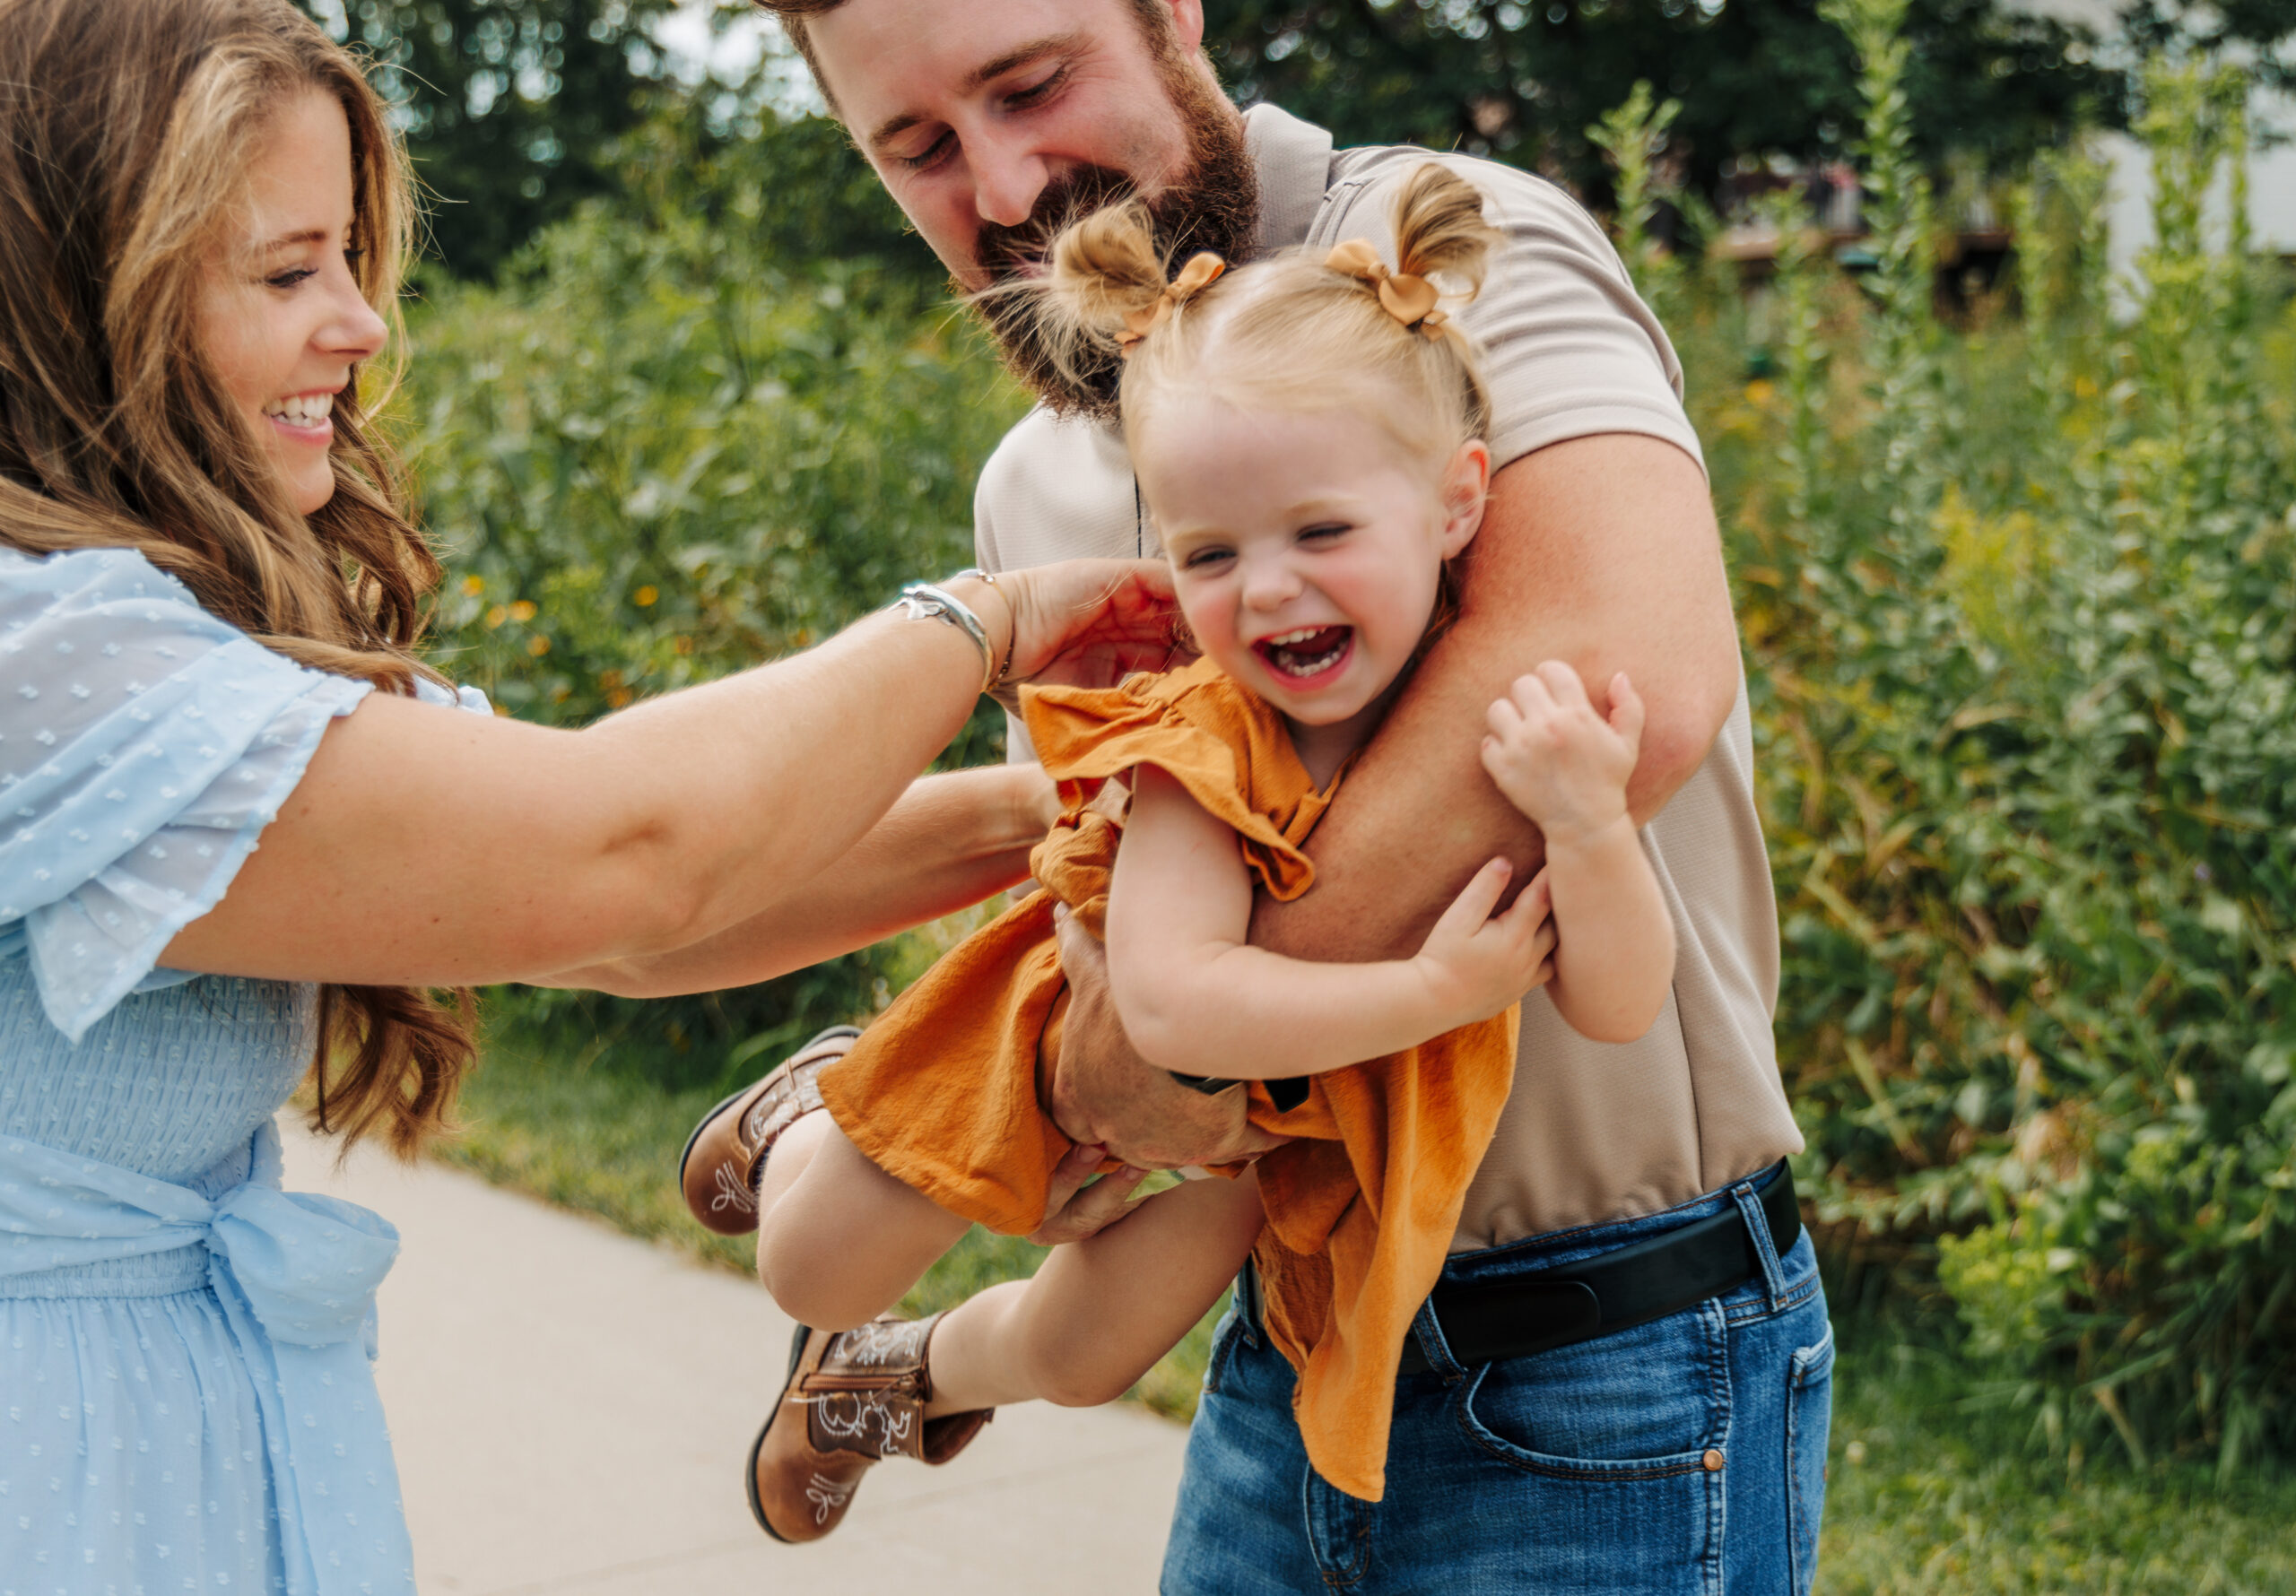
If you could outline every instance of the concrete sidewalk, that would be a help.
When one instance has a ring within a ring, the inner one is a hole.
[[[780,1547],[753,1527],[741,1488],[741,1466],[757,1426],[783,1381],[790,1325],[760,1288],[436,1164],[407,1169],[369,1151],[336,1172],[320,1144],[288,1137],[289,1188],[328,1193],[370,1206],[398,1226],[405,1245],[380,1297],[382,1357],[377,1370],[396,1443],[421,1589],[429,1596],[678,1596],[787,1591],[841,1596],[1093,1592],[1099,1596],[1152,1592],[1180,1470],[1184,1429],[1130,1407],[1074,1412],[1033,1406],[1003,1411],[963,1457],[939,1470],[896,1461],[874,1470],[840,1531],[813,1548]]]

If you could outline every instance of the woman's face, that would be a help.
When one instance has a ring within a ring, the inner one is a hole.
[[[1442,563],[1463,549],[1480,524],[1488,477],[1488,449],[1479,441],[1465,444],[1447,460],[1416,457],[1375,421],[1351,410],[1293,414],[1206,403],[1159,410],[1136,440],[1135,456],[1143,493],[1174,569],[1178,601],[1205,654],[1298,724],[1330,726],[1377,707],[1414,655],[1434,607]]]
[[[283,104],[267,126],[263,150],[251,173],[251,226],[211,264],[201,297],[198,335],[213,371],[287,485],[297,512],[309,516],[333,496],[331,403],[352,379],[354,366],[381,351],[387,326],[361,294],[351,268],[354,209],[351,138],[346,115],[334,97],[314,88]]]

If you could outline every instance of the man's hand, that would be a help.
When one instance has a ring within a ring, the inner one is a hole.
[[[1048,1247],[1083,1240],[1125,1218],[1136,1205],[1129,1196],[1146,1177],[1147,1170],[1126,1165],[1092,1183],[1092,1175],[1105,1158],[1107,1149],[1096,1144],[1079,1144],[1065,1155],[1050,1177],[1046,1216],[1040,1226],[1025,1239],[1036,1245]]]
[[[1048,1113],[1071,1141],[1104,1148],[1138,1169],[1170,1168],[1239,1161],[1265,1153],[1287,1140],[1252,1127],[1246,1118],[1247,1091],[1241,1086],[1211,1097],[1187,1088],[1138,1055],[1126,1037],[1109,992],[1105,949],[1064,909],[1056,912],[1060,964],[1071,991],[1058,1059],[1040,1061],[1040,1071],[1049,1065]]]

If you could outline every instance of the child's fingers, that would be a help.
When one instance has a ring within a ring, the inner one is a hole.
[[[1536,675],[1560,707],[1564,709],[1590,708],[1590,702],[1578,672],[1561,661],[1549,660],[1537,666]]]
[[[1496,922],[1510,947],[1518,950],[1526,989],[1538,984],[1537,969],[1545,962],[1553,942],[1550,896],[1545,871],[1542,870]]]
[[[1510,862],[1502,856],[1489,861],[1474,876],[1441,916],[1429,939],[1465,940],[1488,921],[1514,870]]]
[[[1645,722],[1645,707],[1624,671],[1615,674],[1611,682],[1609,690],[1612,707],[1609,720],[1610,726],[1631,749],[1639,750],[1639,742]]]
[[[1531,719],[1552,716],[1555,707],[1553,696],[1540,674],[1535,672],[1518,677],[1510,686],[1509,698],[1522,717]]]
[[[1491,733],[1503,742],[1519,733],[1524,719],[1522,711],[1511,697],[1502,696],[1491,702],[1486,713],[1486,724]]]
[[[1546,871],[1543,868],[1507,909],[1501,918],[1501,923],[1510,932],[1528,935],[1532,929],[1551,916],[1551,896]]]

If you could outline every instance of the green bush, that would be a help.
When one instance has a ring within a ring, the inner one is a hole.
[[[887,600],[902,582],[970,563],[970,491],[978,469],[1022,403],[941,296],[930,261],[833,126],[813,121],[769,128],[754,142],[713,148],[681,123],[663,119],[631,141],[624,202],[592,206],[540,235],[492,287],[448,283],[413,317],[406,421],[428,522],[445,544],[454,574],[437,619],[439,663],[523,719],[578,725],[634,699],[741,669],[801,647]],[[667,1082],[708,1084],[818,1026],[865,1011],[893,966],[874,951],[742,992],[645,1004],[583,994],[509,989],[490,995],[491,1024],[547,1036],[566,1053],[620,1046]],[[997,722],[983,715],[950,756],[966,763],[994,756]]]
[[[1879,267],[1853,283],[1805,241],[1787,249],[1770,311],[1772,381],[1711,386],[1699,405],[1729,528],[1754,696],[1760,790],[1784,924],[1780,1054],[1811,1149],[1802,1167],[1824,1219],[1934,1246],[1937,1280],[1959,1305],[1970,1356],[2001,1370],[1998,1394],[2030,1405],[2052,1446],[2114,1435],[2129,1455],[2203,1450],[2227,1476],[2262,1453],[2296,1450],[2296,732],[2291,554],[2296,551],[2296,311],[2273,305],[2237,217],[2229,239],[2205,239],[2198,196],[2245,156],[2244,81],[2191,68],[2150,72],[2143,121],[2163,198],[2135,308],[2119,317],[2103,268],[2102,174],[2075,151],[2041,162],[2020,199],[2022,316],[1951,334],[1935,319],[1928,193],[1906,155],[1896,0],[1854,0],[1831,11],[1861,46],[1868,117],[1864,153]],[[1692,352],[1730,351],[1730,314],[1708,305],[1686,321]]]

